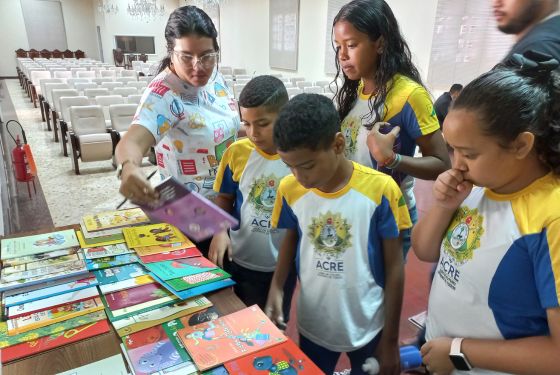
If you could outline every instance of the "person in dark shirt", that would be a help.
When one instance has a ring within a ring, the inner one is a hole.
[[[497,24],[498,29],[504,33],[514,35],[516,42],[502,61],[507,61],[515,53],[522,54],[528,50],[532,50],[550,55],[560,61],[560,16],[558,0],[493,0],[493,11]]]
[[[441,128],[442,128],[444,120],[447,115],[449,108],[451,104],[457,97],[461,91],[463,87],[461,84],[456,83],[451,86],[450,91],[444,93],[435,101],[434,106],[435,111]]]

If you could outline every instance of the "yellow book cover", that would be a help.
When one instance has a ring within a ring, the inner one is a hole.
[[[13,319],[7,321],[9,335],[13,335],[18,334],[42,327],[101,310],[105,307],[99,297],[96,297],[91,299],[59,306],[54,308]]]
[[[123,234],[129,248],[133,248],[151,246],[169,244],[180,242],[186,242],[187,240],[186,236],[181,233],[176,227],[166,223],[161,223],[149,225],[123,228]]]
[[[115,244],[124,243],[125,241],[124,237],[122,234],[100,237],[92,239],[85,239],[81,231],[77,229],[76,233],[80,246],[80,247],[85,249],[95,247],[106,246]]]
[[[145,256],[163,253],[164,252],[170,252],[174,251],[188,249],[196,246],[187,238],[187,242],[179,242],[170,244],[138,247],[135,249],[136,253],[140,256]]]
[[[133,208],[129,209],[117,210],[103,212],[93,215],[87,215],[82,218],[87,231],[92,232],[97,231],[117,228],[145,223],[149,223],[150,221],[141,208]]]

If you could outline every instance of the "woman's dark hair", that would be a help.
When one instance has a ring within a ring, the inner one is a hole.
[[[338,21],[346,21],[359,31],[368,35],[371,40],[375,42],[378,38],[383,37],[383,50],[378,62],[374,78],[377,91],[376,95],[369,100],[370,113],[372,123],[380,120],[379,115],[388,93],[391,89],[388,84],[395,74],[399,73],[422,85],[422,81],[419,72],[412,62],[410,49],[401,34],[398,23],[389,5],[383,0],[355,0],[343,6],[334,19],[332,30]],[[343,81],[342,87],[338,89],[335,98],[338,105],[338,110],[341,121],[349,113],[358,96],[359,80],[350,80],[341,69],[338,59],[338,50],[332,42],[336,52],[336,70],[335,83],[342,73]]]
[[[553,67],[546,67],[543,63],[530,60],[515,64],[510,61],[503,65],[499,65],[495,69],[480,76],[466,86],[452,105],[452,110],[465,109],[477,114],[484,133],[497,139],[502,147],[508,147],[517,137],[522,132],[532,132],[535,136],[535,149],[541,160],[557,174],[560,174],[560,75],[558,70],[552,72]],[[549,56],[545,64],[552,62],[558,66],[558,62]],[[524,53],[524,56],[534,57],[534,52]],[[513,55],[519,59],[523,57]]]
[[[175,39],[179,39],[186,36],[193,35],[204,37],[212,38],[215,51],[218,52],[219,48],[217,40],[217,31],[210,17],[202,10],[194,6],[184,6],[176,9],[170,14],[165,30],[165,35],[167,51],[167,56],[161,60],[158,70],[158,74],[170,66],[171,60],[171,54],[175,46]]]

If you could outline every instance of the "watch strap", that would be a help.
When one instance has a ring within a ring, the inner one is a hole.
[[[465,339],[463,338],[454,338],[451,343],[450,353],[448,354],[453,355],[455,355],[462,354],[461,349],[462,341]]]

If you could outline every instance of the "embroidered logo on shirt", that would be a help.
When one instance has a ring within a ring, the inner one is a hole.
[[[480,237],[484,234],[483,221],[483,216],[479,214],[478,209],[469,210],[467,207],[460,207],[456,213],[443,239],[443,248],[450,256],[454,258],[459,265],[463,264],[472,259],[474,254],[474,250],[480,247]]]
[[[248,198],[252,205],[256,214],[259,215],[266,214],[270,214],[272,211],[276,197],[276,190],[280,180],[273,174],[262,176],[256,179],[251,187]]]
[[[341,125],[342,132],[345,138],[345,142],[346,146],[345,151],[346,156],[350,158],[356,153],[357,145],[357,139],[359,131],[361,125],[361,121],[357,118],[352,116],[347,116],[344,120]]]
[[[328,210],[327,213],[314,218],[308,228],[308,235],[315,247],[315,252],[337,258],[343,255],[346,250],[352,245],[350,232],[351,226],[339,213],[332,213]]]

